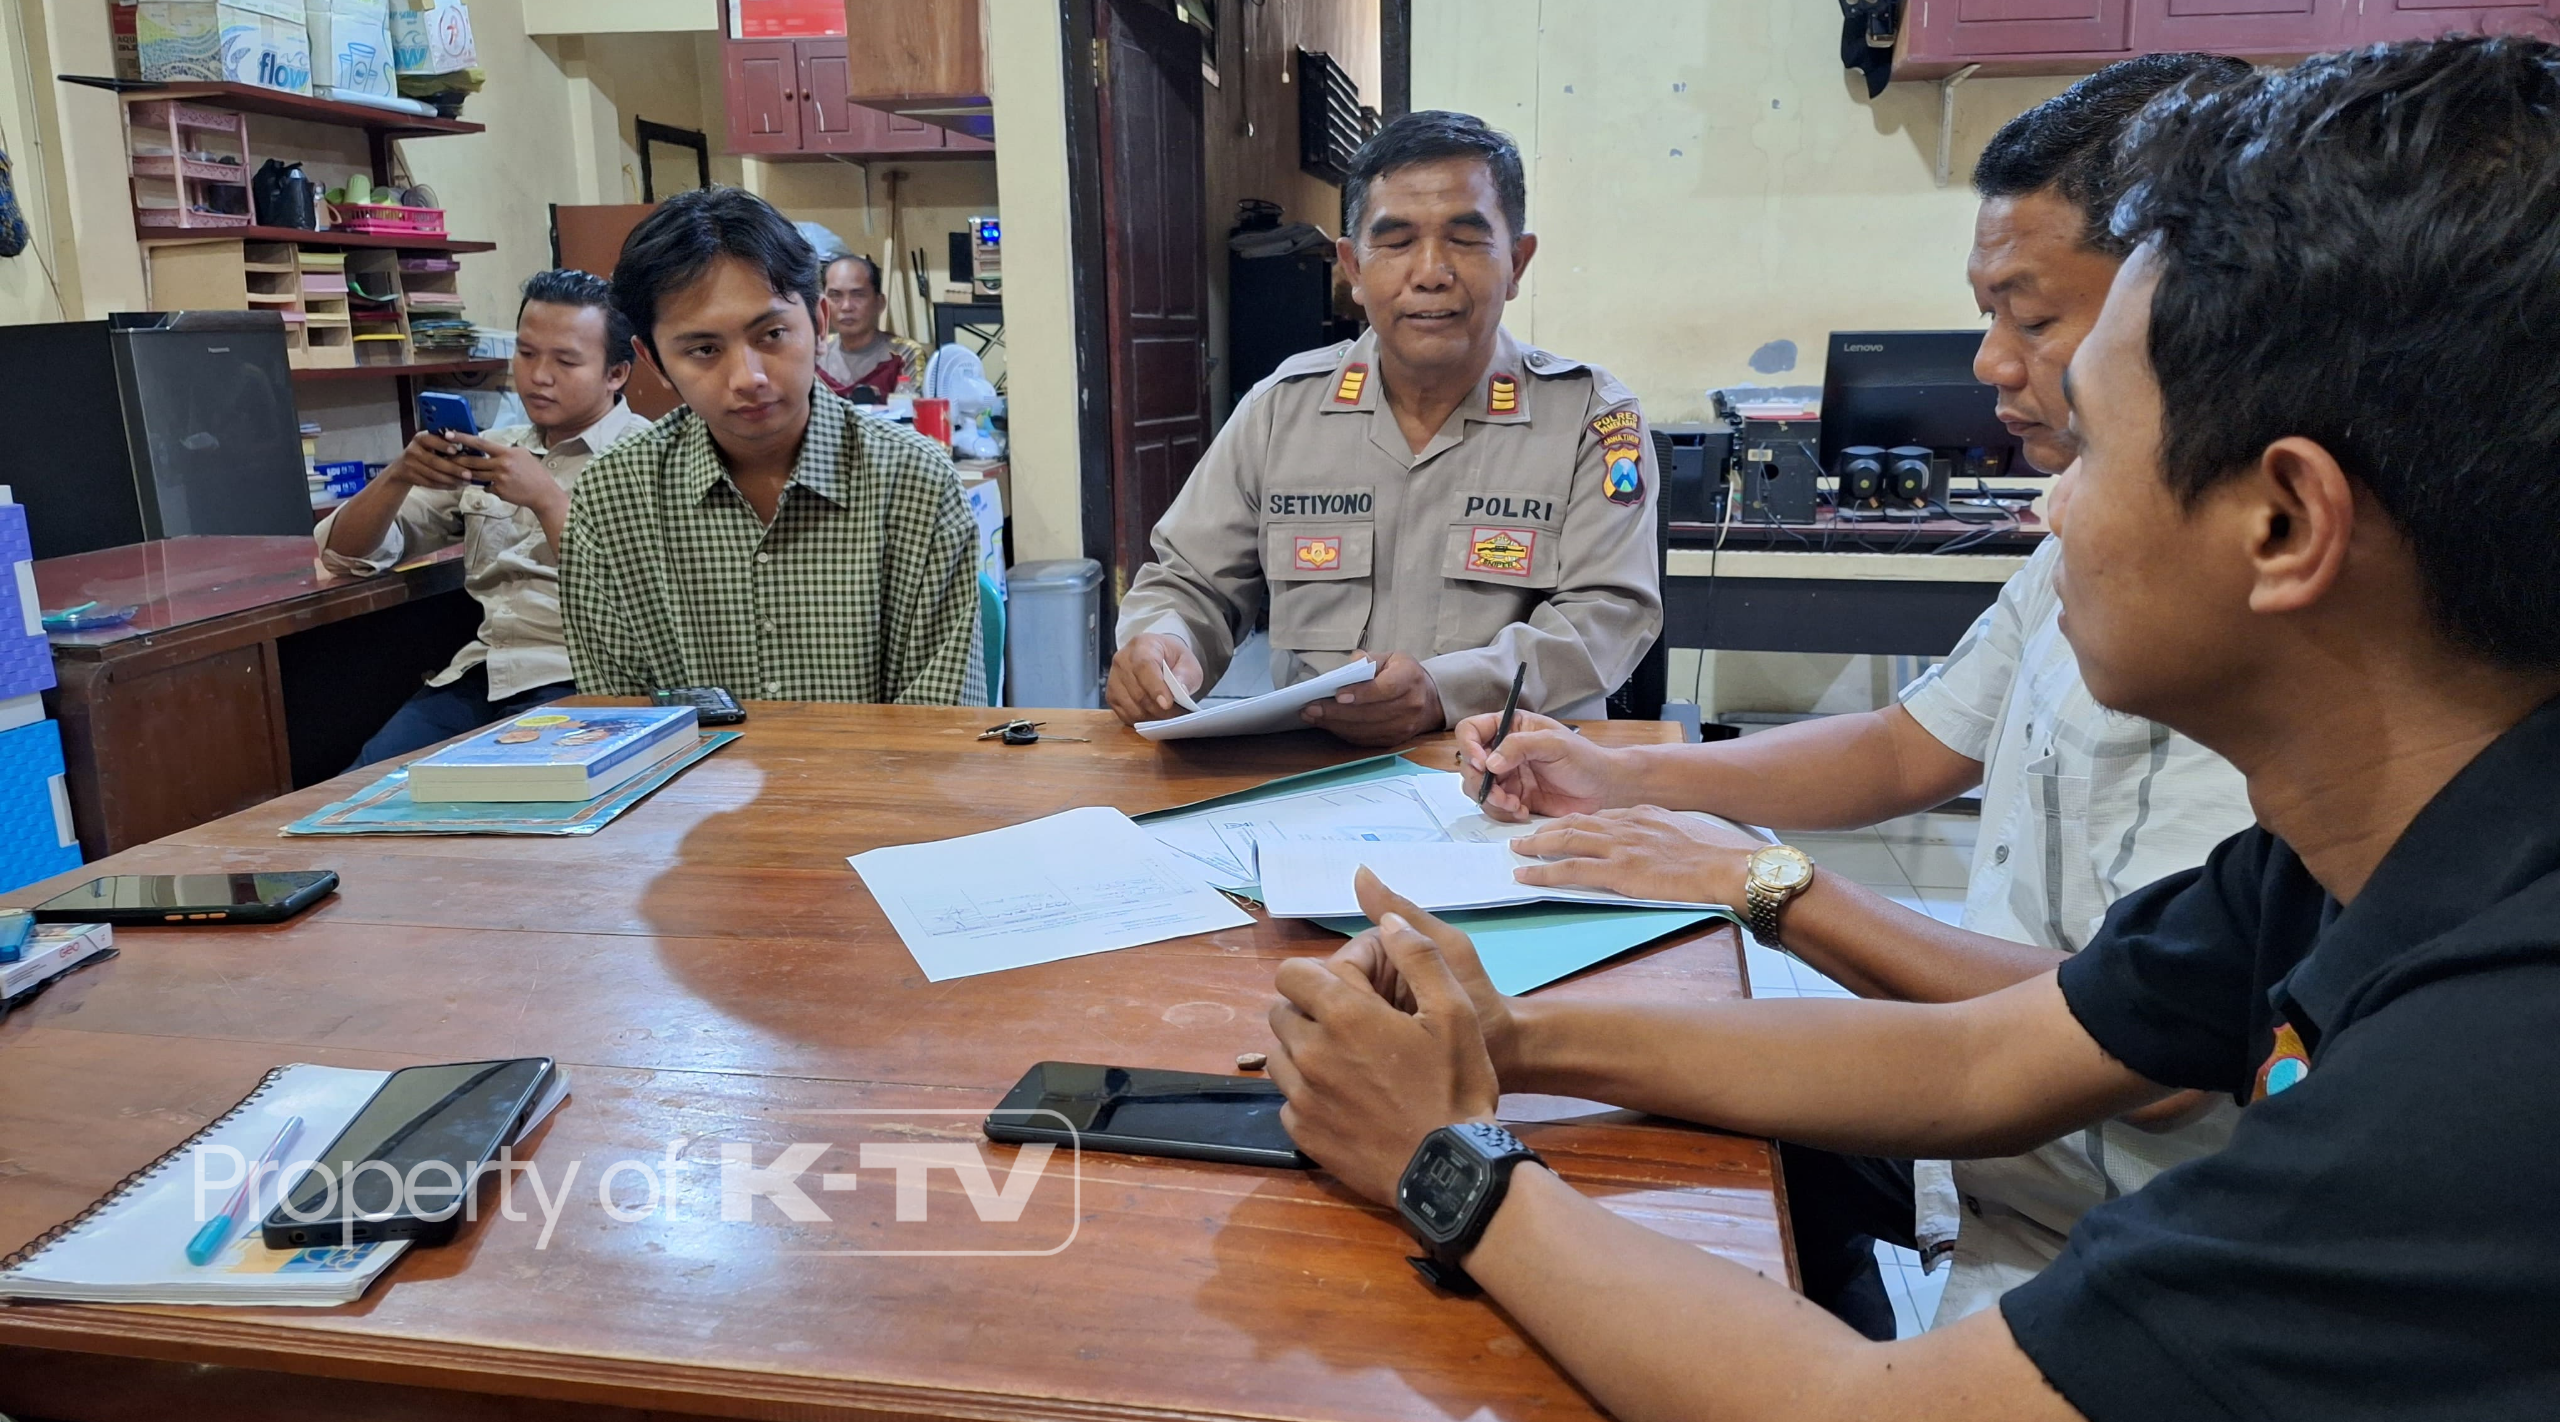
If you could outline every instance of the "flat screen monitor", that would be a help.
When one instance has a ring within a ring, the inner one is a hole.
[[[1971,366],[1983,336],[1980,330],[1832,332],[1827,349],[1821,409],[1820,455],[1825,472],[1837,469],[1837,453],[1845,447],[1917,445],[1937,450],[1983,451],[1977,467],[1993,463],[1992,455],[2007,451],[1996,463],[2002,468],[2030,473],[2017,459],[2019,442],[1996,418],[1997,391],[1976,379]]]

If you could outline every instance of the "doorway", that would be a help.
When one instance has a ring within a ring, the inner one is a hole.
[[[1105,373],[1106,498],[1086,498],[1087,510],[1104,513],[1113,600],[1149,557],[1149,535],[1205,451],[1210,420],[1206,333],[1207,289],[1204,240],[1201,44],[1198,31],[1148,0],[1083,0],[1090,6],[1094,148],[1102,271],[1100,320],[1087,323],[1086,338],[1099,337],[1101,360],[1084,363]],[[1088,524],[1088,547],[1104,542]]]

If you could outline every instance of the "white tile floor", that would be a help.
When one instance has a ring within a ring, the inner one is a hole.
[[[1841,875],[1909,907],[1949,923],[1960,921],[1969,865],[1980,821],[1971,815],[1932,813],[1891,821],[1871,829],[1851,832],[1787,834],[1786,840],[1811,855],[1823,870]],[[1902,1337],[1925,1331],[1936,1310],[1947,1273],[1924,1274],[1914,1251],[1879,1243],[1876,1249]],[[1817,996],[1853,997],[1852,993],[1789,954],[1746,940],[1745,953],[1754,997]]]

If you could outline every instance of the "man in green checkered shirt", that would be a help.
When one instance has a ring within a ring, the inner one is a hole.
[[[613,276],[615,302],[633,322],[639,354],[667,378],[687,405],[589,465],[572,498],[560,568],[563,621],[579,691],[628,696],[674,686],[720,686],[741,699],[981,705],[987,700],[979,632],[975,526],[942,447],[904,428],[861,415],[815,381],[818,332],[825,328],[815,255],[791,224],[762,200],[734,188],[689,191],[664,203],[629,236]]]

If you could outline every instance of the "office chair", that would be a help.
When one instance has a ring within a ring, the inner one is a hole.
[[[1610,719],[1664,720],[1668,686],[1668,638],[1659,632],[1625,682],[1606,700]],[[1658,578],[1667,585],[1667,559],[1670,545],[1668,523],[1661,514],[1659,482],[1671,466],[1672,446],[1669,436],[1657,429],[1650,431],[1656,480],[1655,533]],[[1684,710],[1674,716],[1683,726],[1684,740],[1695,743],[1701,736],[1697,710],[1684,704]]]

